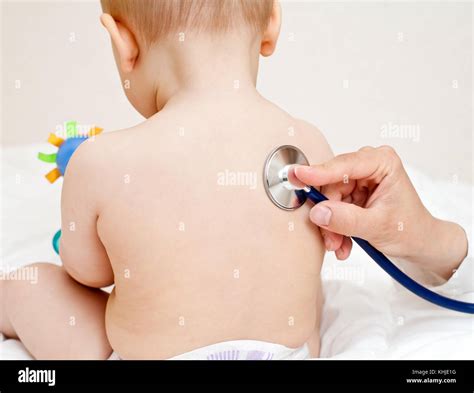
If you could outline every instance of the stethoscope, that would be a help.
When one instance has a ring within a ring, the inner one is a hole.
[[[291,183],[288,177],[289,169],[294,165],[309,165],[308,160],[301,150],[296,147],[288,145],[284,145],[272,150],[268,156],[265,163],[263,177],[265,190],[271,201],[277,206],[282,209],[291,211],[300,207],[309,199],[316,204],[328,199],[313,187],[307,186],[300,188]],[[416,295],[432,303],[442,307],[460,312],[474,314],[474,304],[445,297],[428,289],[415,281],[405,274],[397,267],[382,253],[365,240],[357,237],[352,237],[352,240],[358,244],[380,267],[394,279],[407,289]]]

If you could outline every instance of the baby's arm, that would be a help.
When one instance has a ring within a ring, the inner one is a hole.
[[[64,179],[61,202],[62,224],[62,232],[60,246],[60,254],[65,270],[76,280],[84,285],[97,288],[103,287],[113,284],[114,280],[113,271],[106,251],[98,235],[97,228],[97,222],[99,209],[100,181],[100,172],[96,171],[100,167],[97,149],[94,142],[85,141],[76,151],[68,164]]]
[[[96,231],[97,209],[95,194],[99,192],[97,186],[97,175],[91,173],[95,166],[94,154],[89,154],[86,144],[79,148],[72,158],[68,166],[63,188],[62,203],[62,234],[60,250],[64,268],[48,263],[37,263],[22,268],[36,272],[37,282],[31,282],[24,280],[0,280],[0,291],[3,295],[0,301],[0,331],[11,337],[18,337],[36,359],[106,359],[112,351],[107,339],[105,327],[105,310],[109,294],[97,288],[113,284],[113,273],[106,253]]]

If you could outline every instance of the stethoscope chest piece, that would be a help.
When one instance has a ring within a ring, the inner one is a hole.
[[[304,193],[298,193],[295,189],[288,187],[288,183],[284,177],[288,175],[285,170],[290,166],[295,164],[304,165],[309,165],[308,160],[301,150],[294,146],[288,145],[284,145],[272,150],[268,156],[265,162],[263,175],[263,179],[265,190],[268,196],[273,203],[280,208],[286,210],[293,210],[298,208],[304,204],[306,197]]]

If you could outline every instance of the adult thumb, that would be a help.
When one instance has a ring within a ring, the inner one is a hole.
[[[354,236],[366,239],[370,239],[374,231],[377,227],[377,223],[374,220],[374,213],[369,209],[363,208],[353,204],[339,201],[325,201],[316,205],[311,209],[310,216],[311,221],[317,225],[332,232],[341,234],[347,236]]]

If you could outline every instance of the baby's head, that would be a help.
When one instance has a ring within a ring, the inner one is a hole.
[[[111,38],[115,57],[126,95],[134,107],[145,117],[149,117],[161,109],[171,95],[188,82],[197,88],[207,68],[213,67],[216,78],[220,72],[219,65],[227,73],[236,75],[228,75],[231,82],[245,77],[243,68],[248,67],[254,84],[258,67],[258,55],[268,56],[273,53],[278,38],[280,26],[280,10],[277,0],[101,0],[104,13],[101,17],[101,21],[109,33]],[[229,64],[225,65],[223,59],[227,59]],[[196,78],[192,81],[192,74],[196,74]],[[239,58],[244,66],[240,67]]]

